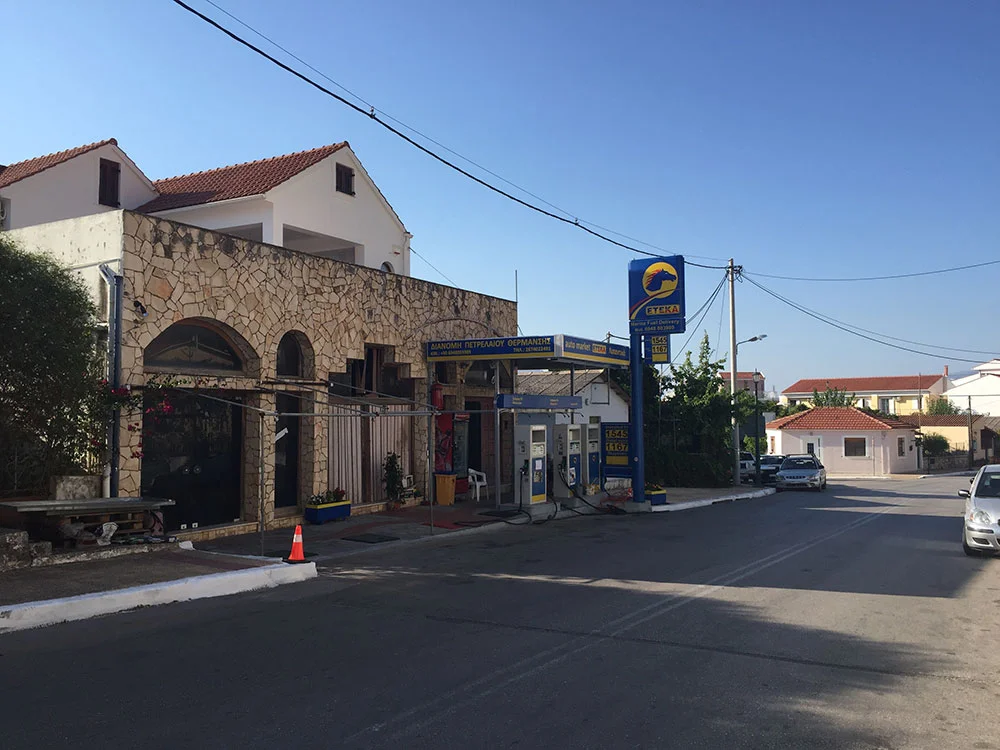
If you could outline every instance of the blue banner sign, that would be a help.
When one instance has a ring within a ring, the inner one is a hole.
[[[556,410],[574,410],[582,408],[583,400],[581,396],[554,396],[527,394],[499,394],[496,398],[496,405],[498,409],[533,409]]]
[[[682,255],[658,258],[634,260],[629,263],[629,312],[630,332],[634,334],[659,334],[682,333],[686,330],[685,304],[684,260]]]
[[[630,427],[629,423],[601,422],[601,453],[602,473],[605,478],[626,478],[631,477],[632,473],[629,456],[629,439]]]
[[[433,341],[427,343],[427,361],[467,360],[480,359],[494,360],[515,359],[533,356],[544,357],[554,357],[556,353],[554,336],[525,336],[498,338],[453,340],[447,341]]]
[[[664,334],[662,335],[645,335],[643,344],[644,360],[647,364],[667,364],[671,362],[670,354],[669,335]]]
[[[621,345],[578,338],[566,335],[560,337],[562,345],[561,350],[562,356],[569,359],[589,361],[609,365],[616,365],[627,367],[629,363],[629,348]]]

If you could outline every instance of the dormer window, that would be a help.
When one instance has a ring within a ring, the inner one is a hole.
[[[99,189],[99,204],[115,208],[120,207],[120,163],[100,158]]]
[[[354,178],[355,174],[353,169],[345,165],[338,163],[336,165],[336,191],[351,195],[355,195],[354,186]]]

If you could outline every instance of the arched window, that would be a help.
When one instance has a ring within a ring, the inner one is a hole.
[[[180,371],[191,370],[198,371],[245,372],[245,363],[234,347],[217,331],[206,325],[182,322],[171,325],[151,342],[144,351],[144,366]]]
[[[278,376],[297,377],[303,377],[303,356],[301,348],[295,334],[287,331],[282,337],[278,346],[277,353],[276,372]]]
[[[390,262],[386,261],[381,264],[380,270],[387,273],[394,273],[394,268]]]

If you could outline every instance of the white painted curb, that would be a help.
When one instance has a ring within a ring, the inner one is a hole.
[[[978,473],[978,469],[974,469],[972,470],[967,470],[934,474],[927,474],[917,477],[920,479],[929,479],[941,477],[957,477],[966,476],[973,477]]]
[[[149,606],[222,596],[307,580],[318,575],[315,563],[292,565],[282,563],[273,565],[191,577],[153,584],[63,598],[0,606],[0,633],[46,626],[62,622],[74,621]]]
[[[727,502],[751,499],[756,499],[775,494],[776,490],[773,488],[766,488],[752,492],[735,494],[707,499],[674,504],[651,506],[651,512],[675,512]]]

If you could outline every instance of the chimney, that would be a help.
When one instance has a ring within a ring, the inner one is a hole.
[[[943,376],[946,380],[949,376],[949,367],[946,363],[944,366],[943,372]]]

